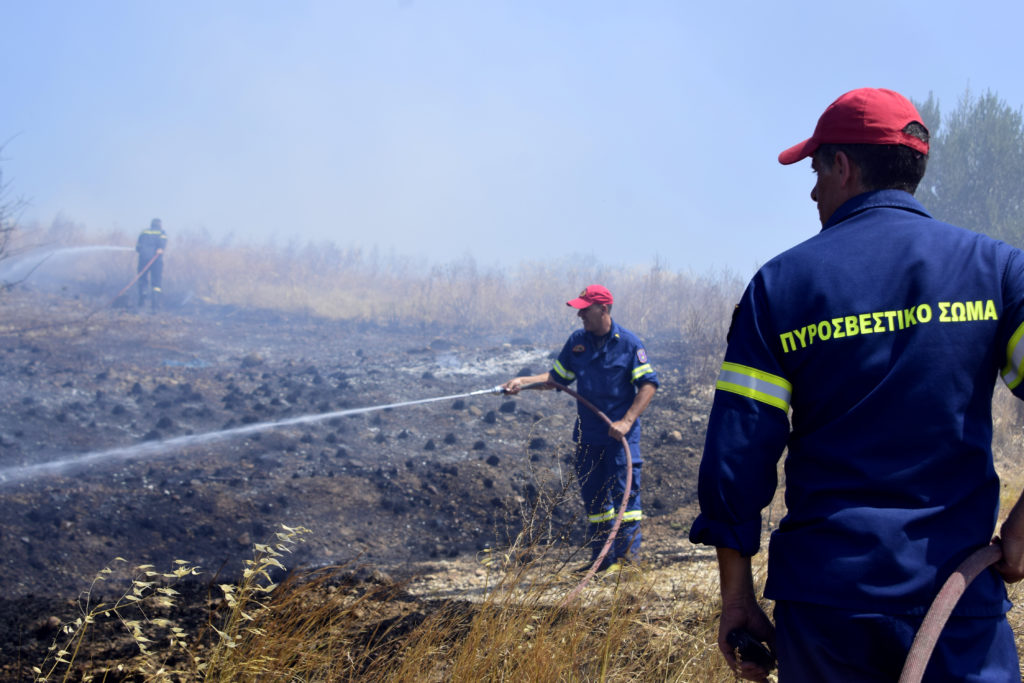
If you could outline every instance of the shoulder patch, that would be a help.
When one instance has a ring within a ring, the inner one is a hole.
[[[585,345],[581,344],[577,344],[572,348],[572,352],[575,353],[581,353],[586,350],[586,349]]]
[[[648,359],[644,348],[638,348],[636,353],[637,359],[639,363],[644,364],[648,362]]]

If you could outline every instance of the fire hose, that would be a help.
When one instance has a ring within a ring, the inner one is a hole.
[[[162,252],[158,251],[143,268],[139,270],[135,276],[114,298],[113,301],[116,301],[136,283],[139,279],[155,262],[160,256]]]
[[[922,680],[929,660],[943,628],[957,602],[968,585],[985,569],[1001,559],[1003,553],[999,544],[993,543],[974,552],[963,561],[943,585],[926,614],[912,644],[899,681],[901,683],[917,683]]]
[[[624,436],[619,438],[623,446],[627,465],[625,487],[623,497],[605,543],[598,555],[579,583],[567,594],[558,607],[563,608],[576,598],[583,589],[596,574],[598,569],[610,550],[622,522],[629,499],[632,483],[632,470],[631,453],[626,439]],[[582,405],[594,412],[604,422],[610,427],[614,424],[607,416],[592,403],[583,397],[577,392],[563,385],[549,380],[531,384],[521,387],[521,389],[555,389],[566,393],[574,398]]]

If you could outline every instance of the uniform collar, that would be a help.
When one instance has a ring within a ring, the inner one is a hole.
[[[910,193],[900,190],[883,190],[871,191],[856,196],[843,203],[833,214],[823,227],[823,231],[828,229],[849,218],[866,210],[874,208],[894,208],[910,211],[931,218],[930,214]]]
[[[604,346],[615,342],[620,337],[619,333],[620,329],[613,319],[608,334],[604,337],[605,341]],[[586,336],[589,337],[595,348],[600,348],[596,342],[600,338],[589,332],[585,332]]]

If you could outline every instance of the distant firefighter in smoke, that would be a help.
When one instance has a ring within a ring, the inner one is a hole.
[[[163,228],[161,219],[154,217],[149,228],[141,232],[137,240],[136,249],[138,253],[138,307],[143,308],[148,293],[152,310],[157,310],[162,289],[163,254],[167,241],[167,236]]]

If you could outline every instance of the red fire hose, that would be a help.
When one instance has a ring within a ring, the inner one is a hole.
[[[900,683],[917,683],[921,681],[932,653],[943,628],[957,602],[968,585],[985,569],[1001,559],[1002,551],[998,544],[993,543],[974,552],[962,562],[944,584],[927,612],[920,628],[916,634],[899,680]]]
[[[568,593],[559,606],[564,607],[574,599],[590,581],[597,572],[598,568],[610,550],[620,526],[627,506],[632,485],[632,470],[631,453],[625,437],[620,437],[624,449],[627,466],[625,488],[622,500],[607,539],[601,551],[578,585]],[[613,423],[607,416],[594,405],[575,391],[567,387],[552,381],[546,381],[527,385],[520,389],[533,389],[550,388],[567,393],[596,414],[610,427]]]
[[[113,301],[115,301],[131,288],[139,279],[153,264],[162,253],[158,251],[142,269],[138,271],[134,278],[114,297]]]

